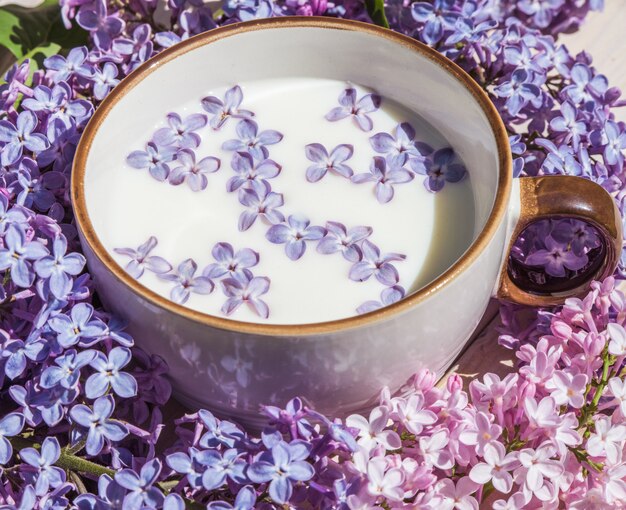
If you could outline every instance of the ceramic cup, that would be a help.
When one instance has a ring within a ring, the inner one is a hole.
[[[598,185],[580,178],[559,176],[513,180],[508,136],[496,110],[482,89],[462,70],[435,51],[410,38],[378,27],[346,20],[296,17],[268,19],[226,26],[192,38],[166,50],[137,69],[106,97],[84,132],[77,150],[72,178],[72,198],[82,246],[104,306],[127,321],[129,331],[143,349],[166,359],[177,398],[190,406],[206,408],[249,425],[259,425],[259,404],[284,404],[288,399],[299,395],[321,412],[339,416],[374,406],[381,387],[396,389],[422,366],[441,374],[451,364],[475,329],[492,296],[533,305],[548,305],[585,291],[587,281],[612,274],[621,248],[621,219],[611,197]],[[111,149],[125,144],[135,133],[152,129],[148,121],[183,97],[202,97],[206,91],[251,80],[283,77],[331,78],[364,85],[417,112],[449,141],[469,169],[475,202],[475,230],[473,243],[451,267],[429,284],[391,306],[359,316],[315,324],[273,325],[241,322],[190,310],[154,293],[129,276],[105,250],[91,222],[90,197],[98,192],[97,184],[107,166],[97,164]],[[527,292],[511,279],[506,264],[512,239],[533,220],[554,216],[584,218],[598,229],[604,239],[603,260],[584,282],[572,282],[572,287],[541,294]]]

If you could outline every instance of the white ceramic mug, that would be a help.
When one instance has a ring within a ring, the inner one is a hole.
[[[344,415],[373,405],[383,385],[395,390],[422,366],[441,374],[452,363],[477,325],[492,295],[532,305],[551,304],[585,290],[585,282],[577,282],[575,287],[544,295],[527,293],[512,281],[506,268],[511,241],[531,220],[558,215],[583,218],[595,225],[604,237],[604,262],[589,278],[612,274],[621,245],[621,220],[610,196],[595,183],[575,177],[512,178],[511,159],[507,134],[495,108],[481,88],[462,70],[435,51],[406,36],[363,23],[335,19],[294,17],[262,20],[223,27],[190,39],[160,53],[119,84],[100,106],[79,142],[72,178],[72,197],[82,244],[100,296],[106,307],[126,320],[139,346],[167,360],[177,398],[191,406],[201,406],[248,424],[257,424],[259,404],[284,404],[290,397],[301,396],[318,410],[331,415]],[[103,248],[90,219],[90,197],[98,193],[97,181],[107,169],[97,164],[98,158],[145,126],[146,117],[157,104],[160,110],[172,104],[172,93],[200,97],[206,91],[252,79],[305,76],[337,79],[366,86],[420,114],[451,143],[471,173],[476,215],[474,241],[461,258],[432,282],[393,305],[362,315],[329,322],[297,325],[252,324],[204,314],[176,304],[150,290],[128,275]]]

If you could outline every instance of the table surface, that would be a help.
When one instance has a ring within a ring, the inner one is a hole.
[[[597,70],[608,77],[610,85],[620,87],[626,95],[626,43],[624,39],[624,29],[626,29],[626,0],[606,0],[605,11],[591,13],[579,31],[573,34],[564,35],[560,40],[574,54],[584,50],[593,55],[593,63]],[[497,340],[499,323],[497,302],[492,301],[472,339],[450,369],[447,375],[457,373],[463,376],[465,384],[487,372],[495,373],[501,376],[505,375],[513,370],[513,352],[498,345]],[[616,111],[616,117],[626,123],[626,106]],[[446,376],[440,381],[440,385],[445,384]]]

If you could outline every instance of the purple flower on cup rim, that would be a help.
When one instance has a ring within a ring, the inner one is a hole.
[[[197,264],[193,259],[189,258],[179,264],[175,272],[162,274],[158,274],[158,278],[177,283],[170,291],[170,298],[175,302],[179,304],[184,304],[189,298],[192,292],[198,294],[204,295],[209,294],[213,291],[214,285],[211,279],[205,276],[194,277],[197,270]]]
[[[237,85],[226,91],[224,100],[223,101],[215,96],[208,96],[202,99],[201,103],[203,108],[208,112],[214,114],[209,123],[213,129],[219,129],[226,121],[229,117],[238,118],[249,118],[254,116],[254,113],[246,110],[238,109],[243,99],[243,94],[240,87]]]
[[[353,154],[353,146],[348,144],[341,144],[336,146],[329,154],[324,146],[318,143],[313,143],[305,146],[305,152],[307,159],[315,163],[307,168],[306,173],[306,177],[309,182],[316,182],[320,180],[325,176],[327,172],[333,173],[346,178],[350,178],[353,174],[353,170],[349,166],[345,164],[345,161],[351,158]]]
[[[353,88],[347,88],[340,94],[338,99],[340,106],[332,109],[325,117],[328,121],[334,122],[349,117],[351,117],[356,125],[363,131],[371,131],[373,127],[373,123],[368,114],[379,109],[381,102],[381,97],[375,93],[366,94],[357,101],[357,91]]]
[[[411,181],[415,177],[412,173],[406,169],[400,166],[391,166],[385,158],[379,156],[375,156],[370,165],[369,173],[356,174],[351,178],[352,182],[359,184],[369,182],[375,182],[375,193],[377,200],[381,203],[387,203],[393,198],[394,194],[393,184],[399,184]]]
[[[242,278],[227,278],[222,280],[221,283],[224,294],[228,297],[222,308],[222,312],[228,316],[233,314],[242,304],[246,303],[252,311],[262,318],[269,318],[269,307],[260,297],[268,292],[270,284],[270,279],[266,277],[254,277],[250,278],[244,277]]]
[[[358,226],[347,229],[343,224],[338,222],[328,221],[325,226],[326,230],[326,234],[320,241],[317,246],[317,252],[324,254],[329,254],[341,252],[344,258],[351,262],[357,262],[361,260],[362,253],[360,248],[359,243],[371,235],[374,230],[368,226]]]
[[[195,132],[207,125],[207,117],[203,114],[192,114],[188,116],[183,120],[179,114],[172,112],[166,115],[168,127],[161,128],[156,131],[153,136],[153,142],[159,146],[166,146],[173,145],[179,148],[195,148],[199,146],[201,142],[201,137]]]
[[[285,254],[292,260],[298,260],[304,253],[306,249],[306,241],[312,241],[319,240],[325,235],[326,231],[323,227],[315,226],[310,226],[310,220],[304,217],[297,215],[290,215],[285,223],[274,225],[267,231],[266,237],[271,243],[278,244],[285,244]]]
[[[399,280],[398,270],[390,263],[394,261],[402,261],[406,259],[405,255],[394,253],[381,254],[379,248],[366,239],[361,244],[362,256],[362,260],[354,264],[350,270],[349,278],[354,281],[367,281],[373,274],[380,283],[389,286],[395,286]]]
[[[222,145],[222,149],[230,151],[243,152],[247,152],[256,160],[263,160],[269,157],[269,152],[266,146],[278,143],[283,139],[283,135],[277,131],[273,130],[266,130],[258,133],[258,124],[253,119],[243,119],[238,122],[236,126],[236,133],[239,139],[233,139],[225,141]]]
[[[189,149],[182,149],[177,154],[175,162],[181,166],[174,167],[169,175],[168,182],[173,185],[179,185],[186,181],[192,191],[200,191],[206,189],[208,183],[207,174],[213,173],[219,170],[221,162],[218,158],[210,156],[204,158],[197,162],[196,161],[195,153]]]

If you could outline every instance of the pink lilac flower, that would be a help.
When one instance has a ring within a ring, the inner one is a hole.
[[[89,376],[85,384],[85,393],[88,398],[93,399],[100,397],[107,393],[111,387],[113,392],[123,398],[129,398],[134,397],[137,393],[137,382],[133,376],[126,372],[120,370],[129,364],[132,358],[131,351],[124,347],[115,347],[106,355],[101,352],[97,352],[89,364],[96,372]]]
[[[445,478],[439,481],[435,488],[436,493],[440,501],[436,508],[454,510],[478,510],[479,507],[478,502],[472,495],[478,489],[478,485],[467,476],[459,479],[456,483],[449,478]]]
[[[427,408],[426,402],[423,396],[419,393],[410,396],[409,398],[398,401],[397,406],[397,412],[399,420],[406,429],[417,436],[422,433],[425,426],[433,425],[438,420],[437,416],[434,412]]]
[[[285,221],[285,217],[277,208],[284,206],[284,199],[282,193],[276,193],[271,191],[271,187],[267,181],[253,181],[248,188],[240,188],[238,199],[247,209],[240,214],[238,224],[239,231],[246,231],[253,225],[258,217],[273,225],[281,223]]]
[[[357,262],[362,258],[362,253],[359,244],[371,235],[374,230],[368,226],[358,226],[347,229],[343,224],[338,222],[328,221],[325,226],[326,234],[320,241],[317,246],[317,252],[324,254],[329,254],[341,252],[344,258],[351,262]]]
[[[615,466],[606,466],[602,474],[602,487],[606,501],[609,505],[622,504],[626,499],[626,464],[619,464]]]
[[[387,428],[390,417],[389,409],[385,406],[379,406],[370,411],[369,420],[360,415],[354,414],[349,416],[346,420],[346,426],[357,430],[357,444],[362,447],[367,451],[371,451],[378,445],[380,445],[389,451],[397,449],[401,447],[401,441],[399,435],[394,431]]]
[[[491,422],[487,414],[482,412],[478,412],[475,417],[474,422],[461,432],[458,439],[465,445],[475,446],[477,454],[482,455],[484,450],[487,445],[498,441],[502,432],[502,426]]]
[[[285,223],[274,225],[267,231],[266,237],[272,244],[285,244],[285,254],[292,260],[298,260],[305,253],[307,241],[316,241],[322,239],[327,231],[322,227],[310,225],[310,221],[304,217],[296,215],[290,215]]]
[[[158,243],[157,238],[151,235],[148,240],[136,249],[128,248],[117,248],[113,250],[117,253],[132,258],[125,267],[126,272],[134,278],[139,279],[143,274],[146,269],[156,274],[161,274],[169,272],[172,268],[171,264],[161,257],[154,255],[150,255]]]
[[[49,146],[49,141],[43,134],[35,132],[38,125],[38,120],[36,114],[30,111],[22,111],[17,117],[15,124],[7,120],[0,120],[0,142],[2,145],[2,149],[0,157],[0,162],[3,166],[7,166],[17,162],[21,157],[25,149],[36,154],[45,151]]]
[[[66,478],[65,471],[59,467],[54,466],[61,454],[61,449],[57,439],[53,437],[47,437],[42,443],[40,452],[33,448],[25,448],[20,451],[20,458],[27,464],[35,468],[36,472],[32,474],[32,478],[28,476],[30,483],[34,483],[34,486],[37,496],[42,496],[46,494],[50,488],[56,488],[65,483]]]
[[[170,291],[170,298],[175,302],[179,304],[183,304],[187,302],[192,293],[204,295],[209,294],[213,291],[214,285],[211,279],[205,276],[195,276],[198,267],[196,262],[192,259],[186,259],[179,264],[175,272],[158,274],[158,277],[164,280],[170,281],[176,284]]]
[[[205,110],[213,115],[209,123],[213,129],[220,129],[228,118],[250,118],[254,116],[254,113],[239,108],[243,99],[243,94],[240,87],[237,85],[226,91],[224,101],[215,96],[208,96],[202,99],[202,106]]]
[[[138,169],[147,169],[152,177],[159,181],[165,181],[168,177],[170,173],[170,168],[168,164],[174,160],[176,155],[176,148],[169,146],[158,146],[151,142],[146,144],[145,151],[137,150],[130,153],[125,161],[132,167]]]
[[[230,151],[242,152],[246,152],[252,156],[255,160],[263,160],[269,157],[269,151],[266,146],[278,143],[282,140],[283,135],[277,131],[273,130],[266,130],[258,133],[258,124],[253,119],[243,119],[238,122],[235,129],[238,138],[225,141],[222,145],[222,149]]]
[[[352,182],[357,183],[375,182],[375,192],[377,200],[381,203],[387,203],[394,197],[394,189],[393,184],[400,184],[408,182],[412,180],[414,176],[411,172],[404,168],[399,166],[392,166],[390,162],[379,156],[374,156],[368,173],[357,174],[351,177]]]
[[[222,308],[222,312],[226,315],[232,315],[245,302],[252,311],[262,318],[269,318],[269,307],[260,297],[269,291],[270,281],[268,277],[236,278],[231,277],[221,281],[223,291],[228,298]]]
[[[192,114],[188,116],[183,120],[179,114],[172,112],[166,116],[168,126],[158,129],[153,136],[153,142],[159,146],[166,146],[173,145],[182,149],[190,149],[197,148],[201,142],[201,137],[195,132],[207,125],[207,117],[203,114]]]
[[[469,473],[469,478],[474,482],[481,485],[487,484],[490,480],[495,489],[504,494],[510,493],[513,485],[513,478],[511,472],[519,466],[516,452],[507,453],[503,444],[497,441],[493,441],[484,445],[482,457],[483,456],[484,462],[479,462],[472,467]]]
[[[605,457],[612,464],[618,464],[622,458],[622,454],[626,440],[626,424],[620,423],[612,423],[611,417],[601,416],[594,420],[594,431],[589,437],[586,444],[586,449],[589,455],[596,457]]]
[[[612,377],[608,382],[608,395],[613,397],[613,402],[617,407],[620,412],[622,417],[626,417],[626,381],[618,377]]]
[[[128,429],[118,421],[110,419],[115,407],[113,397],[109,395],[101,397],[95,400],[91,409],[85,405],[81,404],[76,405],[70,409],[70,416],[74,423],[82,427],[86,430],[86,450],[89,455],[97,455],[104,448],[105,440],[115,441],[119,441],[125,437],[128,433]]]
[[[582,269],[588,262],[587,254],[577,255],[566,246],[559,243],[550,236],[544,239],[546,248],[535,251],[527,256],[525,261],[526,265],[543,267],[548,275],[562,277],[566,275],[566,269],[574,271]]]
[[[560,462],[551,458],[556,454],[556,450],[552,445],[544,444],[535,449],[527,448],[522,449],[518,455],[520,467],[515,470],[515,478],[518,483],[523,483],[523,488],[531,493],[538,491],[544,486],[545,480],[552,480],[557,478],[563,474],[564,468]]]
[[[237,175],[228,180],[226,186],[228,192],[232,192],[241,188],[251,188],[256,183],[264,183],[267,179],[271,179],[277,176],[281,170],[281,166],[270,159],[264,159],[260,161],[255,160],[248,152],[236,152],[233,156],[231,162],[231,166]]]
[[[380,249],[368,240],[366,238],[361,244],[362,255],[364,259],[354,264],[350,270],[349,277],[355,281],[367,281],[371,276],[375,276],[378,281],[387,286],[393,286],[397,284],[399,280],[399,275],[397,269],[390,263],[396,261],[401,261],[405,260],[406,256],[401,254],[393,253],[389,253],[381,254]]]
[[[617,323],[611,323],[607,325],[607,332],[609,336],[608,351],[612,355],[621,357],[626,355],[626,331],[623,326]]]
[[[340,106],[332,109],[325,117],[328,121],[334,122],[348,117],[352,118],[356,126],[365,131],[371,131],[373,127],[373,123],[368,114],[375,112],[380,107],[381,101],[381,97],[375,93],[366,94],[357,101],[357,91],[353,88],[347,88],[340,94],[338,99]]]
[[[419,449],[427,464],[444,470],[452,468],[454,464],[454,458],[447,447],[449,443],[449,434],[447,430],[442,429],[429,436],[419,438]]]
[[[409,122],[404,122],[397,125],[394,129],[394,134],[392,135],[384,132],[378,133],[369,139],[371,145],[375,152],[382,154],[389,160],[391,165],[395,167],[405,165],[408,159],[413,157],[420,158],[422,154],[415,142],[415,130]]]
[[[397,302],[404,298],[406,294],[404,288],[398,285],[393,285],[382,290],[380,296],[380,301],[369,300],[359,306],[356,310],[358,314],[363,314],[388,306]]]
[[[353,170],[344,162],[352,157],[353,153],[353,146],[348,144],[337,145],[329,154],[325,147],[318,143],[313,143],[305,146],[305,153],[307,158],[314,163],[307,168],[306,173],[307,182],[316,182],[322,179],[328,172],[347,178],[353,177]]]
[[[380,496],[390,501],[402,501],[404,493],[402,486],[404,479],[404,474],[402,470],[397,468],[387,469],[387,460],[383,457],[375,457],[368,462],[367,469],[367,474],[368,484],[367,489],[369,494],[376,497]]]
[[[181,149],[176,156],[176,163],[181,165],[173,168],[168,178],[169,183],[173,185],[179,185],[186,182],[192,191],[200,191],[206,189],[208,183],[207,174],[213,173],[220,169],[220,160],[212,156],[206,157],[196,162],[195,153],[189,149]]]
[[[585,394],[588,378],[585,374],[577,374],[573,375],[565,371],[556,371],[549,382],[546,387],[551,390],[550,396],[554,399],[556,405],[568,405],[579,410],[585,404]]]
[[[253,250],[248,248],[242,248],[236,252],[230,243],[221,242],[215,244],[211,253],[216,262],[209,265],[203,270],[203,276],[213,279],[217,279],[226,276],[233,278],[244,278],[251,275],[249,268],[256,266],[259,261],[259,254]]]
[[[24,426],[24,416],[19,413],[8,413],[0,419],[0,466],[7,464],[11,458],[13,453],[12,445],[7,438],[16,436],[21,432]]]

